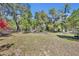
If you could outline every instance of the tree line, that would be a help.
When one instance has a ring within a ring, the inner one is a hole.
[[[75,10],[74,10],[71,12],[70,8],[71,10],[71,5],[66,3],[67,4],[63,4],[64,8],[63,6],[62,10],[56,10],[58,9],[51,7],[53,8],[49,8],[51,9],[47,11],[49,11],[49,15],[47,14],[46,13],[44,10],[42,10],[38,12],[36,10],[34,18],[31,11],[31,7],[30,4],[23,4],[19,3],[21,4],[16,3],[18,4],[6,3],[0,3],[0,18],[5,18],[8,22],[9,23],[11,28],[18,32],[20,31],[27,32],[41,32],[45,31],[56,32],[73,32],[73,33],[77,32],[78,34],[79,29],[78,31],[79,23],[79,9]],[[8,18],[12,17],[11,18],[11,19]]]

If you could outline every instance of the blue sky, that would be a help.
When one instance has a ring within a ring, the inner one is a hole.
[[[58,10],[62,10],[64,6],[64,4],[62,3],[30,3],[31,9],[33,15],[34,17],[35,12],[38,11],[44,10],[47,14],[49,13],[49,9],[54,8],[56,8]],[[69,5],[71,5],[71,11],[79,8],[79,3],[74,3]]]

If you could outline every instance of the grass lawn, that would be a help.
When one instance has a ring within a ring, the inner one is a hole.
[[[74,55],[79,55],[79,41],[75,40],[76,39],[71,40],[67,40],[71,38],[63,38],[56,35],[59,35],[61,33],[52,33],[46,32],[48,33],[25,33],[27,34],[19,33],[13,33],[11,36],[7,37],[0,37],[0,46],[2,46],[2,48],[0,48],[0,55],[7,55],[5,56],[10,55],[15,55],[13,56],[17,55],[21,55],[26,56],[24,55],[28,56],[28,55],[32,56],[36,55],[34,56],[40,56],[38,55],[43,56],[45,55],[46,57],[46,55],[51,56],[55,56],[53,55],[57,56],[57,55],[61,56],[64,55],[62,56],[67,55],[69,56]],[[9,45],[11,44],[13,45],[9,46],[6,50],[6,46],[8,43]]]

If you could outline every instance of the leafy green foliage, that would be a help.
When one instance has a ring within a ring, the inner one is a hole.
[[[79,32],[77,29],[78,27],[79,29],[79,9],[75,10],[74,10],[71,15],[72,16],[69,16],[66,22],[67,22],[68,28],[72,30],[73,32],[77,32],[78,31]]]
[[[27,16],[28,18],[28,14],[26,13],[24,13],[21,18],[20,23],[21,29],[27,31],[29,30],[30,26],[29,22]]]
[[[11,28],[18,30],[27,31],[31,32],[32,30],[32,32],[35,31],[41,32],[46,31],[58,31],[59,33],[59,31],[63,32],[63,29],[66,33],[66,31],[70,31],[75,32],[75,31],[79,32],[79,30],[76,29],[79,28],[79,9],[75,10],[71,13],[70,10],[70,4],[64,4],[64,6],[62,10],[60,11],[54,8],[51,8],[49,11],[49,13],[51,16],[48,15],[42,10],[38,12],[36,12],[34,18],[32,18],[33,14],[32,16],[31,10],[29,6],[26,6],[26,4],[11,4],[5,3],[7,4],[2,3],[4,4],[0,4],[1,8],[0,6],[0,9],[2,9],[0,13],[0,18],[4,17],[5,18],[4,16],[7,16],[3,13],[8,13],[6,14],[9,15],[13,17],[13,20],[9,20],[8,22],[9,22]],[[17,13],[18,10],[20,13],[20,14]],[[1,12],[4,10],[4,11],[2,14]],[[69,15],[69,17],[67,13],[71,14]],[[8,11],[6,12],[6,8]],[[18,18],[17,15],[19,15],[19,16]],[[61,22],[60,20],[61,18]]]
[[[9,27],[15,30],[16,30],[16,25],[14,20],[8,20]]]

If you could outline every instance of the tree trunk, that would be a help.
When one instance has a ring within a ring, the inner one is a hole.
[[[16,26],[16,31],[19,32],[20,30],[19,24],[18,24],[16,16],[16,13],[14,11],[14,15],[13,15]]]
[[[67,32],[67,29],[66,24],[64,28],[65,32]]]
[[[17,21],[15,21],[16,25],[16,31],[19,32],[20,30],[20,29],[19,25]]]

